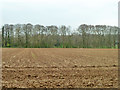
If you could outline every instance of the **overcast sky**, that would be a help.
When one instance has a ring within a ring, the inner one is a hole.
[[[0,24],[15,24],[19,23],[23,24],[24,23],[28,23],[45,25],[67,25],[67,26],[69,25],[73,27],[76,27],[80,25],[81,24],[90,24],[94,25],[98,24],[103,25],[108,25],[117,26],[118,24],[118,1],[120,0],[0,0],[0,9],[1,7],[0,14]]]

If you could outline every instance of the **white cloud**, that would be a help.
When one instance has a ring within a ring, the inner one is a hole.
[[[64,25],[78,26],[78,25],[83,23],[92,24],[102,24],[117,25],[118,19],[118,14],[117,5],[119,0],[0,0],[0,7],[2,4],[2,14],[3,24],[6,23],[25,23],[30,22],[34,24],[38,23],[46,25],[50,25],[52,24],[59,25],[66,24]]]

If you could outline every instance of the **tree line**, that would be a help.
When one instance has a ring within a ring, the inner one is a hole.
[[[38,25],[40,24],[33,25],[29,23],[27,24],[16,24],[14,25],[10,24],[6,24],[3,26],[2,27],[2,47],[11,47],[28,48],[117,48],[118,46],[118,27],[114,26],[98,25],[89,25],[83,24],[78,27],[79,28],[73,29],[69,26],[62,25],[60,26],[59,27],[54,25],[48,26]]]

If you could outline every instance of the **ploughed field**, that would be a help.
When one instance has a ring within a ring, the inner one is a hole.
[[[2,81],[3,87],[12,88],[92,88],[117,88],[118,86],[118,50],[116,49],[88,49],[68,48],[3,48],[2,51],[2,62],[3,66],[2,75]]]

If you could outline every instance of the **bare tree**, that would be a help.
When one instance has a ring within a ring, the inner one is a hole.
[[[98,25],[88,25],[84,24],[80,25],[77,29],[72,30],[70,26],[66,27],[67,26],[63,25],[58,28],[57,26],[53,25],[49,26],[45,26],[37,24],[38,25],[33,25],[29,23],[27,24],[21,24],[11,25],[5,24],[2,28],[2,46],[5,47],[16,47],[37,48],[51,48],[55,47],[70,48],[117,48],[118,46],[118,30],[119,28],[114,26]]]

